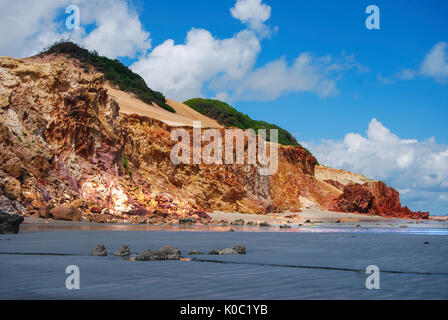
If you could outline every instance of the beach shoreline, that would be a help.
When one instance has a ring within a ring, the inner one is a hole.
[[[113,223],[100,223],[85,221],[70,221],[25,217],[24,221],[21,225],[21,230],[25,231],[51,229],[85,228],[91,230],[101,229],[118,230],[155,230],[176,231],[203,228],[209,231],[250,231],[255,228],[261,228],[266,231],[280,229],[280,226],[285,229],[301,227],[311,227],[332,228],[336,227],[345,228],[421,228],[448,229],[448,222],[444,217],[425,220],[390,218],[372,215],[353,213],[347,213],[307,209],[299,213],[290,213],[292,212],[266,214],[262,215],[256,214],[237,213],[216,211],[209,214],[212,219],[208,224],[197,223],[195,224],[175,224],[171,223],[151,224]]]

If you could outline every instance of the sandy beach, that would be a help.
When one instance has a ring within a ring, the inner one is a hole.
[[[26,217],[21,227],[21,231],[63,228],[75,228],[121,230],[178,230],[201,229],[211,231],[228,231],[232,229],[236,231],[255,231],[259,230],[268,231],[278,231],[279,227],[286,225],[293,229],[310,227],[333,228],[415,228],[448,229],[448,222],[445,217],[433,217],[427,220],[421,220],[388,218],[372,215],[315,210],[305,210],[299,213],[282,213],[259,215],[255,214],[233,213],[216,211],[208,214],[214,219],[207,225],[183,225],[169,224],[151,225],[145,224],[107,223],[97,223],[85,221],[80,221],[76,222]],[[242,220],[245,222],[241,225],[234,222],[238,220]],[[267,222],[268,226],[258,226],[262,222]],[[283,231],[290,230],[285,228]]]

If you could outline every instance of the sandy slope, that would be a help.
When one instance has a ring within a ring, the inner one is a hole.
[[[365,176],[345,170],[332,168],[321,166],[315,166],[315,177],[319,180],[323,181],[328,180],[333,180],[339,182],[344,185],[353,183],[362,184],[370,180],[365,177]]]
[[[151,105],[145,103],[134,96],[130,93],[124,92],[113,88],[107,85],[108,94],[115,99],[120,106],[120,112],[127,114],[135,113],[141,115],[157,119],[174,126],[192,126],[194,120],[201,121],[201,125],[204,127],[209,127],[218,128],[222,127],[213,119],[206,117],[187,106],[183,104],[167,98],[167,104],[175,109],[177,113],[172,113],[160,107],[155,104]]]
[[[221,128],[223,127],[215,120],[205,116],[184,104],[167,98],[167,104],[175,109],[177,113],[172,113],[167,111],[155,104],[151,105],[148,104],[135,97],[133,94],[116,89],[106,83],[106,87],[108,90],[108,94],[116,100],[120,106],[120,112],[127,114],[135,113],[141,115],[157,119],[174,126],[192,126],[194,120],[201,121],[202,127]],[[48,55],[44,56],[35,56],[23,59],[26,62],[38,64],[63,61],[69,64],[67,65],[76,70],[82,65],[77,61],[62,55]],[[96,72],[91,68],[90,73]]]

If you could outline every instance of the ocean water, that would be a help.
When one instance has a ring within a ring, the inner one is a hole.
[[[0,299],[448,299],[448,233],[446,229],[424,229],[372,228],[368,229],[330,228],[304,228],[286,232],[268,232],[258,229],[254,232],[213,232],[200,228],[193,231],[135,230],[123,228],[127,231],[81,229],[77,228],[36,230],[30,228],[16,235],[0,235]],[[199,259],[212,261],[168,261],[142,262],[123,260],[118,257],[90,257],[89,253],[97,243],[103,243],[110,254],[124,244],[130,245],[133,256],[144,249],[157,249],[165,244],[179,248],[184,256],[192,249],[204,251],[229,247],[235,244],[246,244],[248,254],[223,256],[209,255],[195,256]],[[367,275],[364,270],[370,265],[377,265],[380,270],[380,290],[368,290],[365,286]],[[65,285],[67,275],[65,271],[68,265],[77,265],[80,270],[80,290],[68,290]]]

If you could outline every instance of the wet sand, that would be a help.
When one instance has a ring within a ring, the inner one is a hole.
[[[416,233],[401,233],[419,229],[386,228],[384,232],[375,232],[375,228],[369,228],[364,232],[354,228],[338,229],[306,227],[307,232],[183,232],[151,231],[71,230],[46,230],[42,232],[25,232],[14,235],[0,235],[0,299],[448,299],[448,236],[430,232],[426,229]],[[97,243],[103,243],[110,253],[126,244],[130,245],[132,257],[146,249],[156,249],[164,245],[174,246],[180,249],[184,257],[189,257],[188,252],[195,249],[205,252],[214,249],[230,247],[236,244],[246,244],[247,254],[223,256],[207,255],[196,256],[200,261],[164,261],[142,262],[125,260],[110,255],[106,257],[93,257],[88,254]],[[381,270],[381,290],[369,290],[365,288],[366,266],[374,264]],[[77,265],[80,270],[80,290],[69,290],[64,286],[67,276],[65,272],[67,265]]]
[[[215,212],[210,215],[217,221],[224,219],[230,222],[239,219],[256,222],[268,221],[271,227],[223,225],[169,225],[102,224],[87,222],[73,222],[26,218],[19,234],[0,235],[0,299],[448,299],[448,227],[446,222],[431,220],[424,221],[392,219],[370,216],[308,210],[301,213],[295,218],[285,218],[291,214],[259,215]],[[148,249],[156,250],[165,244],[180,249],[185,260],[141,262],[115,257],[110,254],[125,244],[130,245],[132,259],[141,251]],[[369,290],[365,288],[366,267],[373,264],[379,266],[381,273],[381,290]],[[64,286],[67,275],[64,271],[69,264],[80,268],[81,290],[69,290]],[[207,255],[210,250],[231,247],[236,244],[246,244],[247,255]],[[104,244],[109,252],[108,257],[93,257],[88,254],[99,243]],[[359,218],[359,222],[339,223],[334,222],[343,217]],[[192,257],[188,254],[192,250],[200,250],[206,254]],[[290,229],[279,229],[284,220],[289,221]]]

